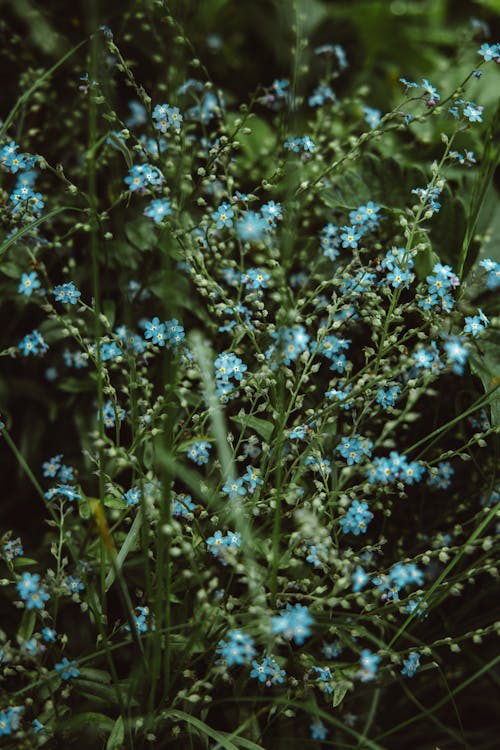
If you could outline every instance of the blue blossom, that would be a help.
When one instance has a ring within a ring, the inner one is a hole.
[[[482,112],[485,107],[476,105],[473,102],[469,102],[463,109],[463,116],[471,122],[482,122]]]
[[[55,477],[58,473],[62,465],[63,454],[58,454],[47,461],[42,464],[43,474],[44,477]]]
[[[333,687],[331,683],[333,676],[330,667],[318,667],[313,665],[312,669],[317,672],[317,682],[320,686],[323,692],[327,694],[333,694]]]
[[[250,492],[254,492],[257,487],[258,486],[263,484],[263,480],[259,477],[259,471],[251,466],[246,467],[246,473],[242,476],[243,481],[247,483]]]
[[[317,86],[312,95],[308,99],[308,103],[310,107],[316,107],[321,106],[325,104],[325,102],[335,102],[336,98],[330,86],[321,84],[322,85]]]
[[[3,542],[2,548],[2,552],[5,558],[6,559],[12,561],[14,558],[22,556],[24,552],[23,546],[19,537],[12,539],[8,539]]]
[[[239,496],[243,496],[247,494],[247,490],[244,484],[244,478],[239,478],[235,479],[228,479],[221,490],[228,495],[231,500]]]
[[[171,215],[172,211],[170,201],[166,198],[153,199],[144,210],[144,215],[153,219],[156,224],[160,224],[165,216]]]
[[[389,458],[383,457],[378,457],[373,460],[372,467],[367,471],[367,476],[370,483],[393,484],[400,481],[410,485],[420,481],[425,471],[425,467],[419,461],[408,462],[407,456],[402,455],[395,451],[391,451]]]
[[[362,590],[366,584],[370,581],[370,577],[368,575],[361,566],[357,566],[357,567],[352,576],[353,592],[356,593]]]
[[[164,182],[164,178],[159,169],[151,165],[144,163],[145,164],[134,165],[129,169],[129,173],[124,180],[130,191],[134,192],[139,191],[143,191],[148,187],[154,188],[159,186]]]
[[[26,609],[30,610],[35,609],[42,610],[46,602],[50,597],[45,587],[40,584],[40,576],[37,574],[23,573],[21,579],[17,582],[16,587],[21,598],[25,603]]]
[[[186,455],[195,463],[200,466],[208,463],[209,457],[209,453],[211,446],[209,442],[205,441],[197,441],[186,450]]]
[[[358,674],[362,682],[372,681],[375,677],[378,669],[378,664],[380,661],[380,656],[374,654],[368,649],[361,650],[360,659],[360,666],[361,668]]]
[[[340,236],[341,243],[343,248],[349,248],[356,249],[358,246],[358,242],[361,237],[361,233],[358,226],[342,226],[342,232]]]
[[[172,501],[172,515],[178,517],[185,518],[196,509],[196,506],[191,497],[192,496],[181,493],[173,496]]]
[[[72,304],[73,305],[77,303],[78,299],[81,295],[81,293],[76,287],[73,282],[70,282],[59,285],[54,288],[54,292],[55,300],[60,302]]]
[[[478,315],[465,317],[465,325],[463,329],[463,333],[471,333],[474,338],[476,338],[486,329],[489,324],[489,320],[484,314],[481,309],[478,309]]]
[[[486,43],[483,43],[478,51],[478,54],[483,57],[484,61],[487,62],[493,61],[497,62],[500,58],[500,44],[490,45]]]
[[[409,678],[413,677],[420,665],[420,652],[410,652],[407,659],[403,659],[403,663],[404,666],[400,673],[409,677]]]
[[[368,504],[365,502],[360,502],[354,499],[348,510],[344,517],[340,519],[340,524],[344,533],[353,533],[356,537],[361,533],[366,533],[368,525],[374,516],[368,509]]]
[[[364,118],[365,120],[372,130],[376,128],[380,124],[381,118],[381,113],[378,109],[366,106],[363,106]]]
[[[214,363],[215,367],[216,382],[217,386],[217,391],[219,395],[226,395],[234,390],[234,385],[230,380],[235,380],[237,384],[242,380],[243,374],[247,370],[247,366],[243,363],[241,359],[231,352],[222,352],[216,359]]]
[[[487,273],[486,281],[486,285],[488,289],[493,290],[497,290],[500,286],[500,263],[488,258],[480,261],[479,265],[484,268]]]
[[[333,659],[339,656],[343,651],[343,647],[342,643],[338,640],[334,641],[335,642],[327,643],[323,642],[322,649],[321,648],[322,653],[326,659]]]
[[[42,638],[43,641],[47,643],[54,642],[55,642],[56,638],[57,638],[57,634],[55,630],[49,627],[44,627],[41,632]]]
[[[141,499],[142,493],[139,487],[135,486],[130,489],[124,493],[124,497],[126,501],[127,507],[137,506]]]
[[[341,456],[347,460],[347,464],[350,466],[361,462],[363,456],[370,457],[373,444],[371,440],[356,434],[350,437],[343,437],[336,449],[336,450]]]
[[[281,635],[288,640],[294,640],[297,645],[302,645],[305,639],[311,635],[311,626],[314,621],[307,607],[297,604],[293,606],[287,603],[286,611],[280,613],[280,615],[272,618],[272,633]]]
[[[128,104],[131,114],[125,121],[127,128],[135,127],[140,126],[146,124],[147,120],[147,112],[145,108],[139,101],[135,100],[130,100]]]
[[[229,667],[236,665],[241,665],[250,662],[253,658],[255,654],[254,641],[252,637],[240,630],[232,630],[227,633],[226,640],[219,641],[216,651],[222,658],[223,662]]]
[[[268,231],[276,227],[276,222],[281,221],[283,217],[282,208],[281,204],[275,203],[276,202],[272,200],[262,205],[261,209],[261,213],[265,220],[268,226]]]
[[[454,470],[450,463],[445,461],[446,462],[439,462],[435,468],[436,472],[430,472],[427,482],[428,486],[435,487],[442,489],[447,489],[451,483],[451,478],[454,474]]]
[[[226,226],[229,227],[233,226],[233,222],[234,212],[229,203],[223,202],[216,211],[212,213],[212,218],[216,223],[217,230]]]
[[[462,375],[464,371],[464,366],[468,357],[468,350],[464,345],[459,337],[451,337],[444,343],[443,347],[448,357],[448,361],[453,365],[453,370],[455,374]]]
[[[68,660],[67,656],[62,659],[59,663],[55,664],[55,669],[65,681],[71,678],[77,678],[80,674],[80,672],[76,663],[76,662]]]
[[[314,740],[325,740],[328,734],[328,730],[322,721],[319,719],[310,725],[311,738]]]
[[[17,291],[27,297],[30,297],[34,290],[35,290],[41,286],[37,273],[33,271],[28,274],[24,273],[22,275],[20,283]]]
[[[171,128],[176,132],[180,131],[183,118],[178,108],[167,104],[163,104],[154,106],[152,114],[155,128],[164,134]]]
[[[44,497],[49,501],[57,496],[62,497],[70,501],[81,499],[81,495],[76,492],[75,488],[70,485],[60,483],[54,487],[50,488],[45,494],[44,492]]]
[[[236,227],[239,238],[244,242],[258,241],[262,239],[267,227],[266,219],[264,218],[258,213],[254,211],[244,211],[241,219],[237,221]]]
[[[385,389],[380,387],[377,391],[376,401],[385,409],[390,407],[394,407],[397,400],[401,391],[401,386],[395,385]]]
[[[432,86],[426,78],[423,78],[421,87],[426,95],[428,96],[426,103],[429,107],[435,106],[439,101],[441,97],[434,86]]]
[[[265,657],[260,663],[254,659],[252,662],[252,669],[250,673],[250,677],[256,679],[261,683],[265,683],[267,687],[276,684],[282,684],[286,675],[285,670],[281,669],[277,662],[273,659],[269,657]]]
[[[265,271],[261,269],[257,268],[250,268],[246,273],[242,274],[242,281],[247,287],[247,288],[256,290],[259,289],[263,289],[267,287],[267,283],[270,279],[270,275]]]

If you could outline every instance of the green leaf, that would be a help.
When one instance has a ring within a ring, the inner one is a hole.
[[[80,668],[80,673],[81,677],[100,683],[109,684],[111,683],[111,676],[107,671],[93,668],[85,667]]]
[[[86,497],[80,497],[77,502],[78,502],[78,506],[79,514],[81,518],[86,520],[91,517],[91,510],[90,505]]]
[[[333,700],[333,708],[337,707],[343,700],[347,692],[348,688],[347,683],[340,683],[335,685],[334,689]]]
[[[227,750],[238,750],[237,746],[224,735],[212,728],[201,720],[182,711],[178,710],[169,710],[165,714],[179,721],[183,721],[200,732],[202,736],[209,737],[217,741],[221,747]]]
[[[119,138],[115,133],[111,132],[108,135],[107,140],[111,141],[114,147],[116,147],[123,155],[128,168],[131,169],[133,165],[133,161],[132,156],[129,150],[122,138]]]
[[[87,392],[93,390],[94,386],[92,383],[87,380],[77,379],[79,378],[70,377],[58,383],[59,388],[63,391],[70,393],[78,393]]]
[[[35,565],[39,563],[35,560],[30,558],[24,557],[16,557],[13,562],[14,567],[22,567],[30,565]]]
[[[419,167],[402,165],[392,157],[383,157],[379,155],[366,154],[356,162],[356,168],[342,169],[331,177],[331,187],[325,188],[320,192],[321,197],[327,206],[336,209],[352,209],[371,200],[393,208],[404,208],[411,202],[411,189],[427,184],[428,179],[423,171]]]
[[[108,299],[103,301],[103,312],[108,320],[111,326],[113,326],[115,321],[116,305],[114,300]]]
[[[99,712],[84,712],[61,722],[58,727],[63,732],[74,734],[84,731],[90,731],[94,736],[100,732],[107,733],[111,733],[113,729],[114,725],[113,719]]]
[[[107,507],[115,509],[122,510],[126,507],[126,500],[112,496],[106,496],[103,501],[103,504]]]
[[[157,242],[156,234],[151,222],[143,217],[127,222],[125,226],[125,234],[128,240],[132,245],[140,250],[151,250],[156,246]]]
[[[254,416],[242,417],[232,415],[231,420],[238,424],[240,427],[245,428],[249,427],[259,434],[267,442],[271,441],[270,440],[275,426],[272,423]]]
[[[31,637],[33,633],[36,621],[36,610],[34,609],[28,610],[26,609],[23,614],[20,625],[18,631],[18,637],[23,641],[28,641]]]
[[[500,425],[500,387],[500,332],[490,331],[483,335],[477,345],[477,353],[471,354],[470,359],[471,369],[481,380],[486,393],[497,387],[497,389],[492,395],[489,403],[492,425],[496,426]]]
[[[432,269],[440,260],[439,256],[429,246],[423,250],[418,251],[414,259],[415,270],[419,280],[425,280],[426,277],[431,274]]]
[[[106,750],[117,750],[123,743],[125,734],[123,717],[121,715],[116,721],[111,733],[108,739],[106,746]]]

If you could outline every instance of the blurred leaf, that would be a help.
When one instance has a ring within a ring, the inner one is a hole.
[[[434,265],[440,261],[440,257],[434,252],[429,245],[425,250],[419,250],[414,259],[415,269],[418,279],[422,281],[430,274]]]
[[[58,727],[63,733],[76,734],[87,730],[93,735],[101,733],[109,733],[113,730],[114,722],[110,717],[98,712],[85,712],[78,715],[74,716],[59,723]]]
[[[230,419],[241,427],[244,428],[249,427],[259,434],[267,442],[269,442],[275,426],[270,422],[253,416],[243,417],[235,416],[231,416]]]
[[[486,393],[500,385],[500,332],[496,331],[489,331],[482,336],[477,348],[477,353],[470,354],[470,363],[473,372],[479,376],[482,382]],[[496,426],[500,425],[500,386],[492,396],[489,405],[492,425]]]
[[[18,631],[18,636],[21,641],[28,641],[31,637],[33,633],[36,621],[36,609],[30,609],[32,610],[25,609],[22,616],[20,625]]]
[[[116,308],[116,304],[114,300],[108,299],[103,301],[103,311],[112,328],[115,321]]]
[[[58,387],[63,391],[70,393],[78,393],[92,391],[95,387],[93,383],[88,380],[83,380],[71,377],[66,379],[59,382]]]
[[[424,186],[428,180],[423,170],[416,166],[408,166],[402,165],[394,158],[384,158],[371,154],[365,154],[357,163],[356,167],[343,170],[331,178],[332,186],[321,190],[321,196],[326,205],[334,209],[347,208],[352,209],[371,200],[393,208],[402,208],[408,205],[411,199],[411,190],[415,187]]]
[[[133,246],[141,250],[151,250],[156,246],[157,242],[156,234],[151,221],[145,218],[138,218],[127,222],[124,229],[126,237]]]
[[[461,199],[455,197],[447,186],[443,191],[440,198],[441,208],[439,212],[433,216],[429,223],[430,235],[434,249],[438,252],[439,256],[442,261],[450,264],[456,270],[464,238],[467,224],[466,209]],[[471,250],[472,254],[477,253],[478,249],[477,243]]]
[[[125,731],[124,730],[124,723],[123,718],[121,715],[116,721],[108,740],[106,747],[106,750],[116,750],[121,747],[124,740]]]
[[[348,683],[340,683],[335,685],[334,689],[333,700],[333,708],[337,707],[343,700],[347,692],[348,688]]]

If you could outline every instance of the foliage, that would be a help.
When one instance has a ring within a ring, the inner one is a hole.
[[[496,684],[495,618],[500,400],[498,189],[495,180],[499,151],[498,67],[500,51],[483,20],[468,22],[462,4],[453,23],[447,24],[448,2],[328,2],[170,4],[141,0],[113,18],[99,18],[95,1],[86,10],[89,31],[27,1],[16,5],[7,55],[20,83],[0,128],[1,203],[0,284],[3,317],[0,437],[7,485],[1,553],[0,732],[6,747],[249,748],[349,747],[370,748],[489,747],[498,730],[492,686]],[[476,713],[475,690],[482,695],[480,728],[466,717]],[[21,45],[18,24],[28,29],[29,43]]]

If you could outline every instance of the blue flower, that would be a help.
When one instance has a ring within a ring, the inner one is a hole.
[[[371,129],[375,129],[379,124],[381,120],[381,113],[378,109],[366,106],[362,107],[365,116],[364,118],[367,123]]]
[[[55,665],[55,669],[65,681],[71,678],[76,678],[81,674],[77,666],[76,662],[68,660],[68,657],[63,657],[62,661]]]
[[[310,727],[311,735],[312,739],[317,740],[325,740],[327,736],[328,732],[327,728],[321,720],[317,720],[317,721],[311,724]]]
[[[408,676],[409,678],[413,677],[420,665],[420,652],[411,652],[408,656],[408,658],[403,661],[404,668],[401,670],[401,674]]]
[[[48,350],[48,346],[44,340],[42,335],[36,330],[33,330],[29,335],[28,333],[18,345],[24,356],[27,356],[31,354],[36,355],[40,354],[41,355],[45,354]]]
[[[489,321],[480,308],[478,311],[479,315],[465,317],[465,325],[463,329],[464,333],[471,333],[474,338],[476,338],[486,329],[489,324]]]
[[[297,604],[292,607],[288,604],[285,612],[281,612],[280,615],[272,618],[272,633],[281,635],[288,640],[294,640],[299,646],[303,644],[305,639],[311,635],[311,631],[310,627],[314,621],[309,612],[307,607]]]
[[[76,287],[73,282],[69,282],[64,284],[56,286],[54,289],[55,300],[71,304],[73,305],[77,303],[78,299],[81,295],[81,293]]]
[[[363,683],[374,679],[378,669],[378,664],[380,661],[380,656],[374,654],[368,649],[361,650],[360,659],[361,670],[357,673]]]
[[[241,219],[237,221],[237,232],[240,239],[244,242],[258,241],[262,239],[267,227],[266,219],[264,218],[258,213],[254,211],[244,211]]]
[[[229,203],[223,202],[216,211],[212,213],[212,218],[216,223],[217,230],[226,226],[229,227],[233,226],[233,222],[234,212]]]
[[[138,505],[141,499],[142,495],[141,491],[139,487],[133,487],[127,491],[124,495],[126,502],[129,507]]]
[[[230,499],[233,499],[239,496],[243,496],[247,494],[247,491],[244,485],[244,478],[231,479],[232,478],[227,480],[222,489],[225,494],[229,495]]]
[[[241,665],[250,662],[253,658],[255,654],[254,641],[252,637],[240,630],[232,630],[227,633],[228,640],[220,640],[215,653],[220,654],[223,660],[228,667],[235,665]]]
[[[267,283],[270,279],[270,275],[266,272],[261,269],[255,268],[251,268],[244,274],[242,274],[242,282],[250,289],[263,289],[267,287]]]
[[[372,513],[368,509],[368,504],[365,502],[360,502],[354,499],[345,516],[340,519],[340,524],[344,533],[352,533],[356,536],[367,531],[367,526],[374,517]]]
[[[371,440],[356,434],[349,438],[347,437],[342,438],[340,443],[335,450],[346,459],[349,466],[361,462],[363,456],[371,457],[371,451],[373,444]]]
[[[16,587],[21,598],[25,603],[27,610],[35,609],[42,610],[46,601],[48,601],[50,597],[46,589],[39,584],[40,578],[39,574],[34,574],[24,573],[16,585]]]
[[[173,496],[172,501],[172,515],[183,518],[188,516],[188,514],[193,512],[196,508],[195,504],[192,500],[191,496],[182,493]]]
[[[170,201],[166,198],[162,198],[160,199],[155,199],[150,202],[144,211],[144,215],[153,219],[156,224],[160,224],[164,217],[169,215],[172,213]]]
[[[370,577],[369,577],[361,566],[357,566],[357,567],[352,576],[353,592],[356,593],[360,591],[370,581]]]
[[[154,125],[161,133],[165,133],[172,127],[176,133],[180,131],[183,118],[178,108],[167,104],[160,105],[156,105],[153,110],[152,115],[154,121]]]
[[[486,43],[483,43],[478,51],[478,54],[483,57],[484,61],[487,62],[493,61],[497,62],[500,58],[500,44],[490,45]]]
[[[28,274],[22,274],[21,280],[17,291],[27,297],[30,297],[34,290],[40,287],[41,285],[36,272],[34,271]]]
[[[208,463],[209,457],[209,451],[211,447],[210,443],[205,441],[197,441],[190,446],[186,452],[186,455],[195,463],[200,466]]]
[[[361,233],[358,226],[344,226],[341,233],[340,238],[343,248],[349,248],[356,249],[358,246],[358,242],[361,237]]]

